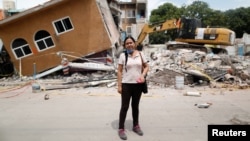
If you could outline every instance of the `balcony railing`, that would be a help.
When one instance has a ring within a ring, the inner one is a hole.
[[[146,22],[146,18],[137,18],[136,21],[136,23],[145,23]]]
[[[137,0],[137,3],[146,3],[148,1],[146,0]]]

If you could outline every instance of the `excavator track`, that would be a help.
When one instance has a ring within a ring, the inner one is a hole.
[[[206,54],[210,53],[217,54],[228,54],[227,50],[223,48],[209,47],[202,45],[193,44],[183,43],[169,43],[171,44],[167,44],[167,49],[170,50],[185,49],[192,50],[193,52],[196,51],[201,51],[206,53]]]

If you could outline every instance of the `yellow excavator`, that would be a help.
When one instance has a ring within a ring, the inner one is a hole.
[[[142,43],[147,35],[151,33],[169,30],[176,30],[177,34],[177,37],[175,38],[175,42],[170,44],[167,44],[167,49],[172,50],[181,48],[185,48],[194,50],[198,50],[206,52],[212,52],[216,54],[219,53],[227,53],[226,49],[222,47],[218,47],[218,45],[225,46],[227,46],[234,45],[235,37],[235,32],[229,29],[225,28],[201,28],[201,20],[197,19],[190,19],[183,17],[182,18],[169,20],[156,24],[148,25],[150,24],[145,24],[142,29],[137,39],[137,46],[142,45]]]

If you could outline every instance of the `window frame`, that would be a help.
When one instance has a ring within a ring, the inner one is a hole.
[[[130,9],[126,11],[126,17],[129,18],[135,18],[136,16],[136,12],[134,11],[136,10]]]
[[[37,48],[39,52],[47,50],[55,47],[55,43],[50,33],[45,30],[40,30],[37,32],[36,33],[34,36],[34,40],[36,47]],[[50,35],[45,37],[44,37],[38,40],[35,39],[35,35],[36,36],[38,32],[40,32],[41,31],[46,32]],[[42,50],[40,46],[39,48],[38,42],[39,42],[42,41],[45,46],[44,50],[43,48]],[[48,43],[46,41],[47,39],[51,39],[52,40],[53,46],[48,46]]]
[[[72,22],[69,16],[68,16],[61,18],[52,22],[52,24],[56,33],[56,35],[60,35],[68,32],[74,30],[74,27]],[[64,31],[60,32],[59,30],[58,32],[58,29],[56,25],[56,23],[57,23],[60,22],[63,27]],[[65,27],[65,23],[66,25],[65,20],[68,19],[71,25],[71,27],[72,28],[68,29]]]
[[[33,52],[30,46],[26,40],[22,38],[18,38],[14,39],[11,43],[10,47],[11,47],[12,52],[14,55],[16,59],[20,59],[33,55]],[[19,39],[21,39],[25,41],[27,43],[20,46],[14,48],[13,45],[13,44],[15,41],[16,40]],[[19,57],[17,55],[15,51],[15,50],[19,50],[17,49],[21,49],[21,50],[23,54],[23,56]],[[25,54],[24,48],[27,47],[28,47],[31,53],[29,54]]]

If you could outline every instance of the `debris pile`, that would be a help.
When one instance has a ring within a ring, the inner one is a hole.
[[[231,56],[223,54],[217,54],[207,53],[200,51],[194,51],[186,49],[167,50],[163,48],[158,50],[148,47],[143,50],[146,55],[149,62],[150,70],[147,77],[149,87],[159,86],[166,87],[176,85],[176,77],[179,76],[184,77],[183,83],[191,87],[198,86],[209,86],[212,88],[235,88],[244,89],[250,87],[250,60],[249,56]],[[71,88],[103,86],[110,87],[116,86],[116,78],[115,61],[113,65],[114,70],[100,70],[98,69],[90,71],[83,71],[82,73],[80,68],[78,72],[71,73],[69,69],[75,65],[71,65],[67,68],[67,72],[65,75],[65,71],[61,70],[63,72],[59,75],[52,74],[42,78],[36,79],[33,77],[22,77],[14,76],[7,78],[2,78],[0,81],[0,86],[10,86],[26,84],[27,81],[38,83],[41,90],[67,89]],[[76,64],[78,69],[80,64]],[[72,62],[68,62],[68,64],[73,64]],[[117,58],[113,60],[118,60]]]
[[[157,51],[145,51],[149,59],[150,71],[148,77],[148,81],[152,83],[149,84],[153,85],[169,86],[175,84],[175,76],[181,75],[185,77],[185,85],[193,86],[198,85],[208,85],[214,88],[217,87],[227,87],[248,88],[250,85],[250,60],[249,56],[231,56],[224,54],[220,54],[206,53],[199,51],[194,51],[186,49],[168,50],[160,49]]]

